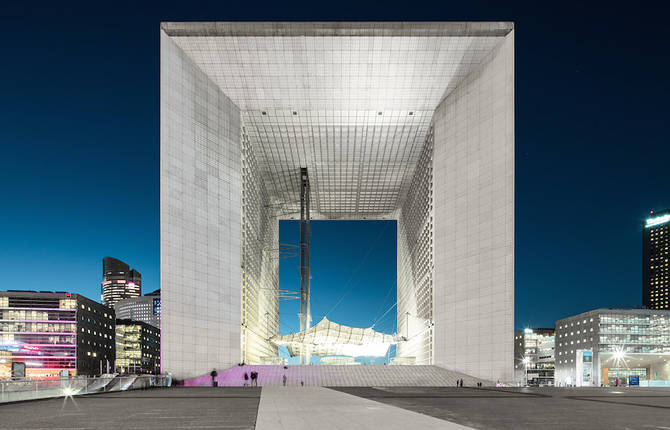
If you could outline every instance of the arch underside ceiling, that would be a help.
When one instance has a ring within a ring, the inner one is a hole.
[[[180,36],[171,37],[241,110],[242,124],[258,162],[259,172],[269,196],[270,204],[279,218],[297,218],[299,209],[299,169],[306,166],[310,173],[313,219],[338,219],[393,218],[392,212],[400,208],[408,191],[430,124],[434,109],[505,37],[498,29],[465,35],[439,35],[421,30],[417,27],[413,32],[396,32],[399,36],[376,37],[346,36]]]

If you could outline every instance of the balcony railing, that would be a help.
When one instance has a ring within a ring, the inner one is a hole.
[[[66,379],[36,380],[12,380],[0,381],[0,403],[59,397],[63,397],[106,392],[111,392],[160,387],[169,387],[171,383],[171,375],[140,375],[118,376],[110,375],[96,378],[77,377]]]

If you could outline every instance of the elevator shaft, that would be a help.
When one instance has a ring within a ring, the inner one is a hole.
[[[310,328],[311,324],[310,293],[310,238],[311,234],[310,227],[310,186],[307,168],[301,168],[300,173],[301,180],[300,185],[300,275],[300,332]],[[310,360],[310,354],[309,347],[307,345],[301,349],[300,364],[309,364]]]

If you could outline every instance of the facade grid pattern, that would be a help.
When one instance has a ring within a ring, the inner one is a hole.
[[[257,161],[243,125],[242,132],[242,262],[241,345],[241,363],[259,363],[275,359],[278,355],[277,347],[268,340],[278,334],[278,312],[279,306],[278,283],[278,253],[273,249],[278,240],[278,221],[269,202],[268,194],[260,175]]]
[[[635,376],[635,368],[644,370],[641,375],[641,380],[653,379],[670,380],[670,311],[645,309],[599,309],[556,321],[556,383],[563,385],[572,385],[577,381],[576,366],[580,350],[592,351],[594,367],[592,385],[614,385],[616,377]]]
[[[433,181],[432,169],[433,159],[433,132],[432,127],[428,131],[423,149],[418,161],[410,188],[412,192],[407,195],[398,218],[398,302],[397,325],[399,334],[406,337],[408,341],[398,344],[397,356],[406,361],[413,361],[417,364],[432,364],[433,360],[433,195],[432,185]]]
[[[241,201],[242,181],[241,173],[240,110],[165,33],[161,33],[161,185],[160,189],[161,221],[161,311],[162,369],[171,371],[178,378],[195,377],[224,363],[237,364],[240,358]]]

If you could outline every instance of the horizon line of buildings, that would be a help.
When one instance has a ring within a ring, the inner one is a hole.
[[[20,363],[26,377],[56,377],[64,371],[69,375],[97,375],[110,372],[159,373],[161,352],[160,329],[161,299],[159,289],[142,296],[141,274],[122,261],[111,257],[104,257],[100,304],[81,295],[60,291],[39,291],[11,290],[0,292],[0,378],[15,376],[15,363]],[[670,209],[651,214],[643,226],[643,269],[642,286],[643,306],[639,308],[599,308],[557,320],[553,328],[528,328],[514,332],[514,377],[518,384],[578,386],[633,384],[670,385],[670,303],[668,299],[670,260]]]
[[[82,295],[61,291],[42,291],[14,290],[0,291],[0,378],[50,378],[84,376],[95,376],[107,373],[160,373],[161,344],[160,339],[160,289],[141,296],[141,274],[120,260],[106,256],[103,260],[103,280],[101,284],[101,304]]]
[[[514,338],[515,381],[523,385],[596,386],[639,385],[648,386],[670,386],[670,260],[670,208],[659,212],[652,211],[642,226],[642,307],[622,308],[600,308],[559,319],[552,328],[516,330]]]

